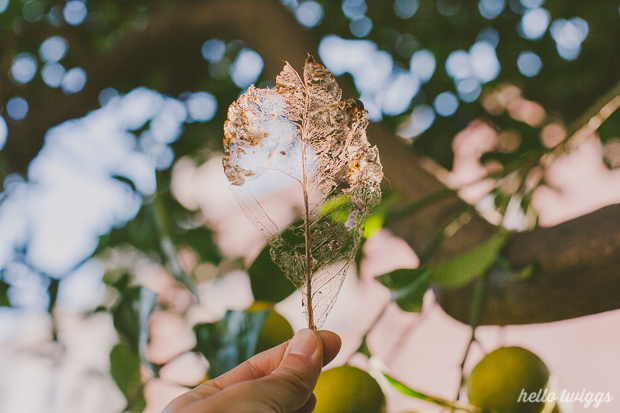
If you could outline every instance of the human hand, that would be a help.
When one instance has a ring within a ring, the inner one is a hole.
[[[329,363],[338,354],[341,344],[339,336],[329,331],[313,331],[309,329],[299,330],[292,340],[256,355],[223,375],[204,383],[173,400],[162,413],[244,412],[263,413],[296,413],[313,412],[316,402],[313,391],[323,366]]]

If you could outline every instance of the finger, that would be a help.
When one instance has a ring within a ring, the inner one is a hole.
[[[249,359],[228,372],[223,374],[218,377],[207,382],[220,388],[223,389],[240,382],[259,379],[272,373],[281,363],[288,346],[289,342],[287,341],[275,347],[260,353]]]
[[[258,354],[231,370],[215,378],[204,383],[176,398],[170,403],[164,413],[168,411],[178,411],[183,408],[200,400],[205,399],[230,386],[244,381],[253,380],[269,375],[272,371],[276,369],[281,362],[288,345],[288,341],[275,347]]]
[[[323,366],[325,366],[331,362],[336,356],[340,350],[342,343],[340,337],[336,334],[330,331],[322,330],[317,332],[321,338],[323,343],[324,355]]]
[[[199,386],[174,400],[164,412],[177,412],[190,405],[193,409],[200,409],[201,404],[216,412],[218,408],[226,409],[234,405],[238,411],[280,411],[282,405],[293,406],[283,411],[295,410],[300,413],[311,412],[316,404],[316,398],[312,393],[322,366],[332,361],[339,351],[341,344],[340,338],[334,333],[327,331],[316,332],[306,329],[299,332],[294,339],[259,354],[232,370]],[[231,387],[228,391],[218,394],[221,390]],[[266,380],[269,376],[273,380]]]
[[[307,329],[301,329],[294,337],[287,348],[281,363],[271,374],[260,379],[236,384],[210,398],[208,406],[217,410],[232,406],[239,412],[249,411],[256,412],[290,412],[303,407],[308,403],[319,376],[323,363],[323,343],[320,336],[317,332]],[[192,407],[197,408],[207,403],[199,402]],[[334,342],[333,338],[328,338],[330,343]],[[249,410],[245,410],[246,404]]]

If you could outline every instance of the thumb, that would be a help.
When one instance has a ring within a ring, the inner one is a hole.
[[[272,393],[266,396],[273,397],[281,411],[292,411],[305,405],[312,395],[324,363],[324,348],[322,339],[317,332],[309,329],[302,329],[295,334],[278,368],[270,375],[260,380],[268,384],[272,384],[280,389],[276,394]]]
[[[270,374],[260,379],[236,384],[216,396],[210,401],[215,402],[217,406],[236,406],[236,412],[290,412],[304,407],[304,410],[312,411],[312,406],[306,406],[314,403],[313,391],[323,366],[323,342],[317,332],[309,329],[299,330],[289,344],[279,366]]]

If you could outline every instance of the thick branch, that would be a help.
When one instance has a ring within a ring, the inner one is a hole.
[[[486,299],[482,310],[481,324],[522,324],[550,322],[603,312],[620,308],[620,232],[617,227],[620,222],[620,205],[612,205],[592,213],[550,228],[540,228],[533,231],[516,234],[503,253],[514,268],[521,268],[531,264],[535,265],[535,274],[525,282],[511,281],[509,275],[496,268],[489,275]],[[471,287],[461,289],[437,291],[438,301],[450,316],[467,323],[473,291]]]
[[[213,0],[208,2],[173,2],[152,15],[148,27],[143,31],[129,34],[105,54],[88,56],[81,63],[89,77],[84,91],[67,97],[55,89],[42,93],[40,87],[23,93],[31,105],[29,116],[37,120],[10,126],[9,139],[5,148],[10,170],[23,172],[42,145],[45,131],[63,121],[82,116],[88,111],[98,107],[97,96],[103,88],[139,84],[155,67],[169,71],[168,82],[160,91],[174,96],[184,91],[197,89],[208,68],[200,54],[201,43],[213,36],[228,40],[240,38],[261,54],[265,62],[265,76],[274,79],[285,60],[300,68],[308,53],[316,54],[318,40],[297,24],[291,13],[276,0],[260,2],[249,0]],[[620,245],[617,228],[620,207],[608,208],[559,226],[516,235],[505,254],[513,267],[521,267],[533,262],[540,268],[535,277],[521,284],[507,283],[501,275],[494,274],[488,293],[488,302],[481,321],[488,324],[520,324],[558,320],[620,308],[617,291],[620,284]],[[420,166],[420,160],[394,138],[392,132],[375,123],[368,130],[370,141],[379,147],[385,174],[393,188],[403,194],[402,206],[443,190],[445,186]],[[418,252],[425,251],[438,232],[466,207],[455,194],[411,215],[390,223],[389,227],[394,233],[402,237]],[[473,216],[465,226],[442,244],[434,259],[445,259],[470,248],[488,237],[495,229],[478,216]],[[464,321],[469,312],[468,289],[454,291],[438,291],[439,302],[450,315]]]

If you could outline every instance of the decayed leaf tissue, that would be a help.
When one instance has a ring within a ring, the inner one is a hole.
[[[362,239],[365,219],[371,208],[380,202],[381,196],[380,184],[383,174],[377,147],[371,147],[366,138],[367,114],[361,102],[355,99],[341,100],[341,92],[333,75],[310,56],[306,60],[302,78],[288,63],[277,77],[275,88],[258,89],[253,86],[229,107],[224,140],[225,155],[223,165],[234,194],[247,216],[269,240],[273,259],[302,293],[304,310],[310,329],[320,328],[336,300],[350,262],[354,257]],[[259,202],[257,193],[280,178],[293,182],[292,188],[299,193],[301,207],[299,224],[294,224],[292,231],[297,237],[282,237],[281,231],[266,213]]]

